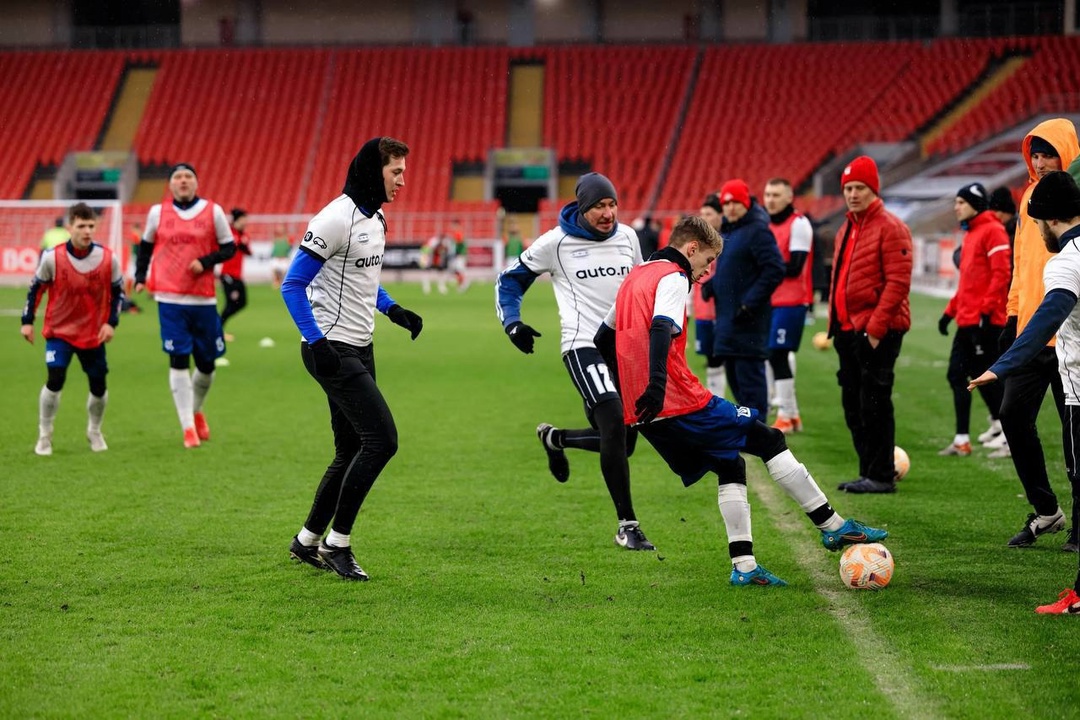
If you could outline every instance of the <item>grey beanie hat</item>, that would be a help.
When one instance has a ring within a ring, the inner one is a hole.
[[[581,176],[578,181],[575,190],[579,211],[584,212],[606,198],[612,198],[617,204],[618,199],[615,187],[608,178],[599,173],[593,172]]]

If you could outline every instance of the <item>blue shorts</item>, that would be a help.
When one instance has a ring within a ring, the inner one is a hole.
[[[769,350],[782,350],[797,351],[800,345],[807,313],[807,306],[803,305],[798,306],[776,307],[772,308],[771,325],[769,343]]]
[[[105,348],[104,343],[93,349],[78,349],[66,341],[54,338],[46,340],[46,366],[52,368],[68,368],[73,355],[78,357],[81,365],[88,377],[104,377],[108,371]]]
[[[158,303],[160,330],[163,351],[170,355],[192,355],[197,362],[211,362],[225,354],[225,346],[220,318],[215,305],[184,305],[169,303]]]
[[[713,353],[715,321],[711,320],[695,320],[695,352],[700,355],[711,356]]]
[[[640,431],[687,487],[698,481],[708,472],[718,470],[716,460],[729,460],[737,458],[740,450],[745,447],[747,429],[758,420],[759,414],[756,409],[738,406],[723,398],[714,396],[704,408],[696,412],[637,426]]]

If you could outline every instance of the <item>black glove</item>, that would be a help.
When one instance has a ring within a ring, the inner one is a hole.
[[[520,351],[526,354],[532,354],[534,350],[534,338],[542,336],[541,334],[529,326],[520,321],[516,321],[505,327],[505,330],[511,341]]]
[[[400,305],[394,304],[389,309],[386,314],[389,319],[394,323],[409,330],[411,334],[411,339],[415,340],[422,331],[423,323],[422,318],[415,313],[401,307]]]
[[[714,296],[714,294],[711,281],[707,281],[702,283],[701,284],[701,295],[702,299],[707,301],[712,299]]]
[[[734,316],[734,323],[738,325],[748,323],[754,319],[754,315],[751,309],[745,305],[741,305],[736,312]]]
[[[946,314],[943,314],[940,318],[938,322],[938,330],[941,335],[946,336],[948,335],[948,327],[950,323],[952,318]]]
[[[316,374],[321,377],[331,377],[335,375],[339,372],[341,365],[340,356],[336,350],[325,337],[310,345]]]
[[[999,353],[1004,353],[1015,342],[1017,335],[1017,328],[1018,320],[1017,316],[1009,316],[1005,326],[998,339],[998,347]]]
[[[656,418],[662,409],[666,392],[666,383],[651,379],[645,390],[635,403],[635,412],[639,423],[645,423],[650,422]]]

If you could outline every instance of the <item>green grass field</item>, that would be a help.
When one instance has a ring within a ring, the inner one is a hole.
[[[600,717],[1075,718],[1080,619],[1033,614],[1075,578],[1078,557],[1059,551],[1064,535],[1046,537],[1028,551],[1004,547],[1029,511],[1010,462],[936,456],[953,434],[951,397],[944,377],[949,341],[935,332],[943,301],[915,297],[915,327],[904,342],[896,388],[898,441],[912,457],[912,469],[895,496],[846,496],[834,487],[858,471],[839,405],[834,354],[803,345],[797,385],[807,431],[789,441],[840,512],[889,529],[897,567],[891,586],[880,592],[847,591],[837,578],[837,556],[823,550],[816,529],[749,459],[757,557],[791,584],[788,588],[734,588],[713,481],[686,489],[643,441],[631,461],[637,512],[658,553],[626,553],[611,542],[617,523],[594,457],[574,453],[569,484],[551,480],[533,430],[539,421],[580,426],[582,410],[559,359],[557,319],[549,286],[541,284],[526,299],[526,318],[542,332],[537,355],[523,356],[506,340],[495,317],[490,284],[461,295],[423,296],[416,286],[390,285],[391,293],[426,320],[417,342],[381,317],[376,342],[379,381],[399,425],[400,450],[368,498],[353,533],[354,547],[372,582],[352,583],[288,560],[287,546],[306,516],[315,486],[332,453],[324,396],[300,366],[297,335],[279,297],[268,288],[252,288],[251,306],[231,323],[230,367],[219,370],[206,408],[214,438],[198,450],[184,451],[159,347],[156,311],[125,317],[109,350],[108,453],[91,454],[85,439],[86,378],[75,364],[63,395],[50,459],[34,456],[38,391],[45,378],[42,339],[31,348],[17,334],[23,289],[0,289],[0,308],[8,309],[0,350],[6,381],[0,424],[0,532],[0,717]],[[1051,474],[1064,506],[1070,503],[1056,418],[1042,416]],[[973,433],[984,430],[985,407],[975,400]]]

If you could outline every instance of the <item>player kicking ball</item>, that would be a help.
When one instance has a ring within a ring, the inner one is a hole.
[[[823,545],[832,552],[855,543],[880,542],[889,533],[837,515],[808,471],[787,448],[784,433],[761,422],[755,409],[737,406],[707,391],[686,363],[686,300],[692,287],[721,252],[724,244],[718,233],[700,217],[686,217],[675,226],[668,246],[631,271],[618,291],[616,302],[595,337],[596,345],[605,355],[617,357],[625,423],[634,424],[688,487],[712,470],[719,478],[718,505],[725,524],[733,568],[730,581],[733,586],[787,584],[755,561],[744,462],[739,451],[762,458],[772,479],[794,499],[821,532]]]
[[[35,312],[44,294],[48,294],[43,331],[46,342],[47,380],[39,395],[39,436],[34,451],[39,456],[51,456],[54,421],[72,357],[77,356],[89,382],[87,439],[93,452],[108,450],[101,429],[107,398],[106,380],[107,368],[105,344],[113,338],[122,300],[122,274],[119,261],[109,249],[92,242],[97,219],[93,210],[83,202],[70,207],[68,217],[69,241],[43,253],[30,287],[20,331],[27,342],[33,344],[33,327]]]

